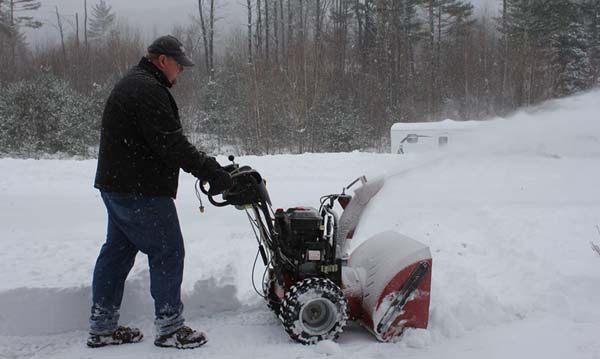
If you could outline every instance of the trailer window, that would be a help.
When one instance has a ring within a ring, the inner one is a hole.
[[[406,142],[409,143],[417,143],[418,141],[418,135],[414,134],[409,134],[406,138]]]

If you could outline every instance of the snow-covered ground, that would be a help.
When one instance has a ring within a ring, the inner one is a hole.
[[[251,288],[251,270],[257,245],[244,213],[231,208],[215,208],[207,204],[207,212],[200,215],[191,176],[182,173],[177,205],[186,242],[184,301],[189,325],[206,331],[210,343],[194,351],[178,351],[153,347],[152,311],[146,259],[140,255],[127,283],[121,321],[142,327],[147,340],[134,345],[96,349],[85,348],[91,277],[94,262],[105,235],[105,209],[93,185],[95,161],[0,159],[0,358],[160,358],[175,357],[236,358],[327,357],[350,358],[600,358],[600,255],[591,248],[600,244],[600,91],[552,102],[505,119],[484,124],[469,143],[456,144],[444,152],[404,156],[362,153],[289,155],[240,158],[236,161],[255,167],[265,175],[275,208],[301,204],[317,206],[320,195],[336,192],[359,175],[386,176],[386,185],[370,203],[354,238],[361,239],[390,228],[429,245],[434,257],[430,321],[428,330],[409,330],[399,342],[382,344],[357,325],[349,325],[338,340],[307,347],[291,342],[278,322]]]

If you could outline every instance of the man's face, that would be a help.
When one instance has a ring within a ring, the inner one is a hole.
[[[178,63],[175,59],[169,56],[165,55],[160,55],[158,59],[158,66],[168,80],[174,85],[176,81],[177,76],[183,71],[183,66]]]

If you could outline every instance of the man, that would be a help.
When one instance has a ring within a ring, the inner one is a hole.
[[[93,299],[90,321],[90,335],[86,344],[91,347],[139,342],[143,336],[139,329],[119,326],[118,321],[125,280],[134,263],[136,254],[140,251],[148,256],[151,291],[155,306],[156,345],[161,347],[196,348],[207,342],[205,335],[184,325],[183,306],[180,296],[184,258],[183,240],[173,199],[177,192],[179,168],[210,183],[210,194],[218,194],[229,188],[232,182],[231,177],[214,158],[199,151],[191,145],[183,134],[176,103],[169,90],[185,67],[194,65],[185,53],[183,46],[174,36],[164,36],[155,40],[148,48],[148,54],[116,84],[108,99],[103,113],[100,145],[95,187],[99,189],[108,213],[107,237],[96,263],[92,285]]]

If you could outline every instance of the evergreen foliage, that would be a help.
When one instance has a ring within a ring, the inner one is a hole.
[[[588,53],[589,45],[588,36],[582,24],[572,23],[566,29],[557,36],[556,45],[557,56],[556,61],[559,67],[559,75],[555,93],[558,96],[565,96],[588,89],[592,82],[592,69]]]
[[[596,0],[584,0],[581,5],[581,12],[584,19],[584,23],[586,31],[589,34],[590,58],[592,69],[592,74],[594,78],[594,82],[598,83],[600,79],[600,1]]]
[[[509,41],[512,43],[517,43],[521,44],[529,38],[529,36],[534,34],[534,17],[533,8],[531,5],[531,0],[505,0],[507,9],[506,17],[505,21],[507,25],[505,29],[499,29],[505,32],[509,37]]]
[[[0,90],[0,152],[11,155],[33,157],[45,153],[53,154],[58,153],[86,156],[93,154],[93,147],[98,143],[99,127],[99,121],[106,90],[98,87],[92,96],[84,96],[75,92],[66,81],[47,75],[32,81],[21,81],[10,85]]]
[[[223,79],[222,74],[218,74],[215,79],[206,83],[201,92],[203,94],[201,102],[205,115],[202,126],[199,130],[216,135],[218,150],[220,150],[224,140],[232,139],[234,134],[233,132],[237,125],[240,118],[235,99],[228,95],[227,90],[232,87],[227,86],[227,79]]]
[[[368,124],[361,120],[362,116],[356,107],[352,103],[352,99],[345,99],[335,96],[329,96],[320,101],[314,115],[315,124],[318,129],[316,133],[315,140],[319,151],[332,152],[347,152],[349,151],[368,148],[369,144],[365,141],[369,136],[370,129]]]
[[[42,23],[34,18],[30,12],[37,10],[41,7],[41,1],[35,0],[10,0],[5,2],[5,7],[7,22],[10,27],[21,27],[38,28],[42,26]],[[12,18],[12,23],[9,22]]]
[[[102,39],[106,37],[109,33],[111,29],[114,25],[116,16],[114,12],[112,11],[112,7],[106,4],[105,0],[100,0],[98,3],[92,6],[92,11],[90,20],[88,36],[93,39]]]

